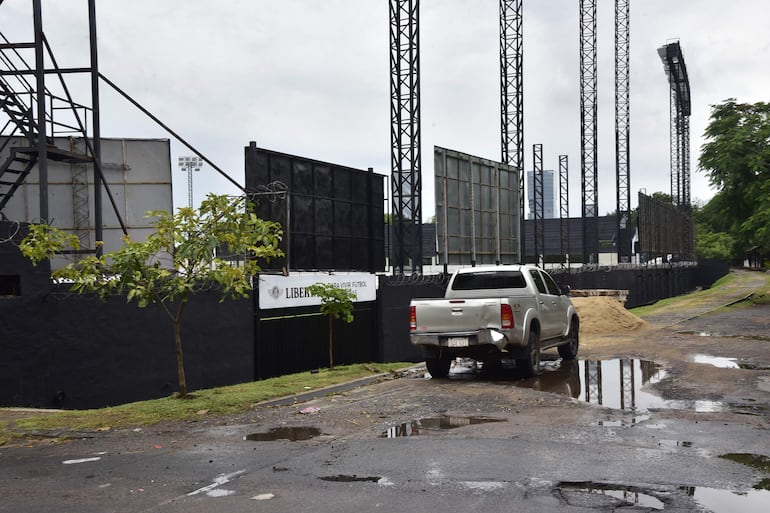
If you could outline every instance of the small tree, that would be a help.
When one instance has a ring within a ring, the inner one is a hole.
[[[357,297],[355,293],[347,289],[341,288],[331,284],[316,283],[307,287],[307,291],[312,295],[321,299],[322,303],[320,309],[322,314],[327,315],[329,320],[329,368],[334,369],[333,358],[333,319],[342,318],[346,323],[350,323],[354,320],[353,311],[353,302]]]
[[[220,301],[230,298],[247,297],[251,288],[251,278],[260,271],[258,261],[283,255],[278,246],[282,233],[278,223],[258,219],[243,196],[239,198],[209,194],[197,210],[185,207],[173,215],[164,211],[148,211],[147,217],[157,219],[151,223],[155,230],[144,242],[131,241],[128,236],[124,237],[125,245],[116,251],[100,256],[88,256],[52,273],[54,279],[72,282],[71,290],[78,293],[94,293],[103,299],[114,293],[125,293],[129,302],[133,300],[142,308],[154,303],[160,305],[173,325],[179,386],[178,398],[188,397],[184,368],[181,332],[182,317],[190,295],[201,290],[216,288],[221,292]],[[29,233],[19,246],[23,254],[37,263],[65,250],[79,249],[79,241],[76,236],[46,224],[30,225]],[[234,263],[224,260],[216,251],[224,251],[232,255],[246,256],[245,261]]]

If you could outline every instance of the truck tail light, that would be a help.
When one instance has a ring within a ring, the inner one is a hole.
[[[409,316],[410,326],[410,331],[414,331],[417,329],[416,318],[416,307],[414,306],[410,306],[410,312]]]
[[[510,329],[514,327],[514,319],[512,309],[510,305],[506,304],[501,304],[501,329]]]

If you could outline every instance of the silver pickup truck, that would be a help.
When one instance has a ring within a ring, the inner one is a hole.
[[[457,357],[466,357],[484,362],[484,366],[499,366],[502,358],[515,359],[518,370],[525,376],[535,376],[539,370],[541,350],[557,346],[560,356],[566,359],[576,359],[579,343],[579,317],[567,293],[561,290],[550,276],[537,266],[523,265],[466,268],[456,271],[451,277],[443,299],[413,299],[410,304],[410,336],[412,344],[420,347],[429,372],[434,379],[448,376],[452,360]]]

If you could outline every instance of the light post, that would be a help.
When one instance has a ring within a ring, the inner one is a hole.
[[[179,157],[178,162],[179,168],[188,173],[188,206],[193,209],[193,171],[200,171],[203,163],[203,158],[196,156],[187,156],[183,157]]]

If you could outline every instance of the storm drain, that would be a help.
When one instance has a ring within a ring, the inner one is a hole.
[[[369,482],[378,483],[382,478],[374,476],[365,476],[349,475],[337,474],[339,475],[319,477],[318,479],[325,481],[336,482],[343,482],[347,483],[354,482]]]
[[[321,434],[321,430],[315,427],[308,427],[302,426],[300,427],[287,427],[273,428],[266,432],[256,433],[245,436],[244,439],[251,441],[275,441],[279,440],[294,441],[301,441],[310,439]]]

